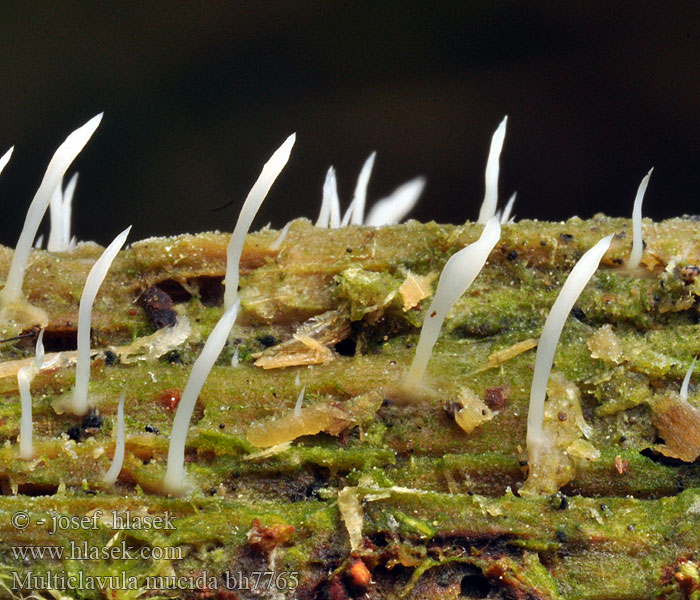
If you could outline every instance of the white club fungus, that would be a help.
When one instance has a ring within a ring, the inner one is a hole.
[[[340,223],[340,216],[339,199],[337,191],[337,183],[334,169],[331,165],[327,172],[323,187],[322,204],[316,226],[324,228],[337,228]]]
[[[274,242],[271,244],[270,249],[273,250],[279,250],[282,244],[286,238],[290,228],[293,221],[288,221]]]
[[[364,221],[364,216],[367,192],[367,188],[376,156],[376,150],[367,158],[359,174],[352,202],[352,210],[351,223],[357,225],[362,225]]]
[[[340,227],[345,227],[350,224],[350,220],[352,216],[354,211],[355,201],[353,200],[350,204],[347,209],[343,215],[342,219],[340,222]]]
[[[234,351],[231,361],[231,366],[235,368],[239,367],[239,352],[240,344],[237,344]]]
[[[21,298],[22,294],[22,285],[31,247],[42,219],[47,209],[53,193],[60,184],[66,171],[90,138],[98,126],[102,118],[102,112],[70,134],[57,150],[50,161],[41,183],[29,207],[22,231],[18,240],[4,288],[0,293],[0,301],[6,305]]]
[[[689,384],[697,357],[695,357],[692,362],[683,380],[680,392],[680,396],[682,401],[688,401],[688,392]]]
[[[103,477],[103,482],[110,485],[115,483],[122,469],[125,450],[125,437],[124,410],[125,392],[122,392],[119,400],[117,414],[116,439],[115,451],[110,468]]]
[[[82,415],[86,413],[88,408],[88,388],[90,373],[90,343],[91,313],[96,295],[113,261],[125,242],[132,226],[130,226],[115,238],[95,263],[89,273],[81,297],[79,307],[77,339],[77,348],[78,356],[76,366],[76,377],[72,401],[68,407],[70,411],[77,415]]]
[[[414,207],[426,184],[426,179],[423,177],[417,177],[403,184],[399,187],[390,195],[376,202],[370,211],[365,221],[365,225],[372,226],[393,225],[399,223]]]
[[[278,176],[287,163],[297,135],[292,133],[265,164],[260,175],[249,192],[241,210],[227,249],[227,265],[225,277],[224,307],[228,310],[234,305],[238,296],[239,264],[246,235],[261,205]]]
[[[629,259],[627,263],[628,268],[633,269],[638,267],[642,258],[643,250],[642,217],[642,203],[648,184],[651,175],[653,171],[653,166],[641,181],[637,191],[633,207],[632,219],[633,233],[633,244]]]
[[[72,202],[79,174],[75,172],[69,181],[63,193],[62,213],[62,222],[63,228],[61,238],[61,244],[64,251],[72,249],[75,245],[75,238],[71,236]]]
[[[334,168],[331,166],[327,175],[328,192],[330,199],[330,205],[329,224],[330,228],[338,228],[340,225],[340,202],[337,189],[337,182]],[[325,184],[324,187],[324,194],[325,190]]]
[[[500,224],[506,224],[510,222],[512,209],[518,192],[514,192],[509,199],[500,218]]]
[[[50,217],[50,228],[47,246],[47,250],[51,252],[57,252],[60,248],[59,238],[63,232],[63,206],[62,179],[52,194],[49,207]]]
[[[75,189],[77,183],[78,173],[74,173],[63,191],[62,186],[62,181],[57,187],[50,201],[50,231],[47,245],[47,249],[51,252],[64,252],[71,249],[71,241],[70,228],[72,213],[72,202]]]
[[[0,175],[8,163],[12,155],[14,149],[13,145],[1,158],[0,156]]]
[[[164,481],[164,489],[171,494],[182,494],[185,490],[185,477],[184,458],[185,444],[189,426],[198,396],[218,356],[223,348],[237,316],[240,303],[237,301],[225,311],[213,329],[193,367],[177,408],[171,432],[167,463],[167,469]]]
[[[21,458],[27,460],[33,458],[33,440],[32,403],[30,391],[31,382],[36,374],[42,367],[44,359],[44,352],[43,339],[44,329],[42,328],[38,336],[36,345],[35,358],[33,362],[28,366],[20,368],[17,373],[18,384],[21,402],[20,441],[19,453]]]
[[[448,312],[471,284],[480,272],[493,248],[500,238],[501,229],[497,219],[493,218],[487,222],[479,239],[453,255],[447,262],[441,273],[434,299],[427,311],[413,361],[404,382],[404,386],[409,389],[418,386],[421,382],[434,346]]]
[[[297,418],[301,417],[303,402],[305,391],[306,385],[304,385],[301,390],[299,394],[295,405],[294,412],[294,417]]]
[[[613,236],[609,235],[601,240],[584,254],[576,264],[567,278],[547,318],[538,342],[533,379],[531,387],[527,433],[527,447],[531,462],[546,448],[547,440],[543,430],[544,405],[547,387],[557,344],[566,320],[580,294],[597,269],[601,259],[609,247]]]
[[[486,223],[490,218],[494,217],[496,211],[498,198],[499,159],[503,145],[506,131],[507,117],[506,115],[491,138],[492,139],[485,172],[485,193],[477,223],[482,224]]]

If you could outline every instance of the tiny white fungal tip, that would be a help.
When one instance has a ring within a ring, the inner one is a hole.
[[[60,238],[63,232],[63,203],[62,180],[61,180],[52,194],[49,207],[50,217],[50,230],[47,245],[47,250],[51,252],[56,252],[61,250]]]
[[[240,345],[236,345],[232,358],[231,362],[231,366],[235,368],[239,367],[239,349]]]
[[[224,306],[227,310],[234,304],[238,295],[239,265],[245,238],[256,215],[261,205],[275,181],[288,161],[296,138],[296,133],[292,133],[275,152],[263,167],[261,173],[249,192],[241,210],[227,249],[227,264],[225,278]]]
[[[73,396],[68,408],[73,414],[84,415],[88,409],[88,389],[90,373],[90,343],[91,313],[96,295],[114,259],[124,244],[131,228],[131,225],[116,237],[94,264],[89,273],[84,286],[79,305],[77,340],[77,353],[75,386],[73,390]]]
[[[477,223],[482,224],[486,223],[489,219],[495,216],[498,198],[499,161],[505,137],[507,121],[507,114],[494,132],[492,139],[485,172],[485,193]]]
[[[122,392],[119,400],[117,413],[116,442],[114,456],[110,468],[103,477],[103,483],[110,485],[115,483],[122,469],[125,450],[125,437],[124,414],[124,410],[125,392]]]
[[[74,247],[71,236],[72,202],[78,178],[78,174],[76,171],[69,181],[63,193],[62,218],[63,229],[61,233],[61,251],[67,251]]]
[[[648,184],[651,175],[653,171],[653,166],[641,181],[637,191],[633,207],[632,219],[633,233],[633,245],[627,265],[628,269],[634,269],[639,266],[643,253],[642,213],[642,203]]]
[[[20,368],[17,374],[21,405],[20,432],[20,443],[19,454],[22,459],[29,460],[33,457],[33,436],[32,403],[30,389],[31,382],[42,367],[44,359],[44,351],[43,340],[44,328],[42,328],[37,338],[34,360],[31,365]]]
[[[359,174],[352,202],[353,209],[352,212],[351,223],[357,225],[362,225],[364,221],[364,216],[368,184],[371,174],[376,156],[376,152],[374,150],[366,160]]]
[[[353,199],[350,204],[343,216],[343,217],[340,223],[340,227],[345,227],[349,225],[352,217],[354,213],[355,199]]]
[[[304,385],[301,390],[298,396],[295,406],[294,413],[294,417],[298,419],[301,415],[302,406],[305,392],[306,385]]]
[[[177,408],[171,432],[167,463],[167,469],[163,484],[166,492],[175,495],[182,495],[186,490],[184,460],[185,444],[188,430],[196,401],[209,374],[226,341],[236,319],[240,304],[238,299],[232,306],[226,309],[209,336],[199,356],[195,362]]]
[[[328,171],[326,181],[328,188],[329,202],[330,206],[329,223],[330,228],[338,228],[340,225],[340,202],[337,189],[337,181],[334,167],[331,166]],[[324,184],[324,194],[326,194],[326,184]]]
[[[322,199],[322,204],[316,226],[323,228],[333,227],[333,212],[335,212],[335,219],[339,221],[339,201],[337,193],[337,184],[336,182],[334,169],[332,166],[328,169],[323,186]]]
[[[537,456],[547,441],[543,429],[544,404],[547,386],[557,345],[566,320],[579,296],[597,269],[601,260],[611,244],[613,234],[602,239],[584,254],[571,271],[549,313],[538,342],[533,378],[531,388],[528,416],[527,437],[527,446],[530,457]]]
[[[43,337],[45,328],[41,328],[39,335],[38,335],[35,349],[35,353],[34,366],[37,372],[41,369],[42,363],[43,365],[45,355],[45,351],[43,343]]]
[[[279,249],[286,238],[291,225],[293,221],[288,221],[274,242],[271,244],[270,249],[275,250],[279,250]]]
[[[298,371],[295,378],[295,387],[299,387],[300,383],[300,375]]]
[[[694,358],[683,380],[680,392],[680,396],[683,401],[688,401],[688,392],[689,384],[697,357]]]
[[[5,153],[1,158],[0,156],[0,172],[1,174],[5,167],[8,163],[12,155],[14,148],[14,146],[12,146]]]
[[[37,231],[50,202],[52,196],[62,180],[65,173],[88,141],[100,123],[103,113],[100,113],[79,128],[72,132],[55,152],[49,164],[39,187],[29,207],[22,230],[13,257],[4,288],[0,293],[0,299],[6,303],[19,299],[22,295],[22,289],[23,279],[33,240],[36,238]]]
[[[372,226],[393,225],[402,221],[405,217],[414,207],[423,191],[427,180],[423,177],[416,177],[400,186],[388,196],[376,202],[370,211],[365,221],[365,225]]]
[[[411,366],[404,380],[404,388],[411,390],[420,385],[434,346],[448,312],[473,282],[483,267],[489,255],[500,238],[501,229],[497,219],[493,218],[488,220],[479,239],[456,253],[447,261],[441,273],[433,300],[426,313],[419,340]]]
[[[513,206],[518,192],[514,192],[508,201],[502,215],[500,216],[499,220],[501,224],[505,224],[509,223],[509,221]]]

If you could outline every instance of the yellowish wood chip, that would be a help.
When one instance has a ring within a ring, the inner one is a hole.
[[[478,371],[484,371],[495,367],[537,346],[539,340],[532,338],[528,338],[509,347],[492,353],[489,357],[486,365]]]
[[[438,275],[434,272],[424,276],[414,274],[409,271],[404,281],[400,286],[399,290],[403,298],[403,310],[407,311],[418,305],[420,301],[432,295],[432,283]]]
[[[608,363],[619,364],[622,358],[623,352],[619,339],[614,332],[610,324],[607,324],[597,329],[588,341],[587,345],[591,353],[592,358],[601,359]]]

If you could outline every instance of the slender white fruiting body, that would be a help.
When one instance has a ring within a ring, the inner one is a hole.
[[[629,259],[627,263],[628,268],[633,269],[639,266],[643,253],[642,213],[642,203],[648,184],[651,175],[653,171],[653,166],[642,180],[637,191],[634,203],[632,216],[633,236],[633,244]]]
[[[365,225],[372,226],[393,225],[398,223],[413,209],[425,186],[427,180],[423,177],[416,177],[408,182],[404,183],[388,196],[376,202],[369,212],[365,221]]]
[[[41,183],[29,207],[22,231],[18,240],[4,288],[0,293],[0,301],[8,303],[21,298],[23,280],[32,244],[52,196],[57,187],[61,182],[66,171],[90,138],[98,126],[102,118],[101,112],[68,136],[61,146],[57,149],[48,166]]]
[[[63,193],[62,214],[62,223],[63,227],[61,235],[61,246],[63,251],[70,250],[74,245],[74,240],[71,236],[72,202],[78,178],[78,174],[76,171],[69,181]]]
[[[84,415],[88,409],[88,389],[90,373],[90,345],[91,313],[96,295],[113,261],[125,242],[132,226],[130,226],[115,238],[95,263],[89,273],[80,299],[78,321],[76,375],[72,401],[69,405],[69,410],[76,415]]]
[[[334,169],[331,165],[327,172],[323,187],[322,199],[322,203],[318,219],[315,226],[324,228],[333,227],[333,220],[332,212],[336,211],[335,218],[339,223],[339,199],[337,193],[337,186]]]
[[[528,416],[527,437],[527,448],[530,456],[536,456],[547,442],[543,430],[544,405],[547,386],[558,341],[567,318],[579,296],[597,269],[602,258],[609,247],[614,236],[610,235],[602,239],[584,254],[571,271],[549,313],[538,342],[533,378],[531,388]]]
[[[507,120],[507,114],[493,134],[485,172],[485,193],[477,223],[484,224],[495,215],[497,206],[498,196],[499,160],[505,137]]]
[[[472,283],[483,267],[489,255],[500,238],[501,229],[497,219],[493,218],[487,222],[479,239],[453,255],[447,262],[443,268],[433,300],[427,311],[413,361],[404,382],[404,388],[416,388],[421,382],[435,343],[438,337],[443,323],[449,311]]]
[[[247,233],[264,199],[280,173],[287,163],[297,135],[293,132],[264,165],[260,175],[248,194],[241,210],[227,249],[227,265],[225,279],[224,308],[228,309],[235,304],[238,295],[239,265],[243,247]]]
[[[340,227],[345,227],[349,225],[354,212],[355,203],[355,199],[353,199],[343,216],[343,217],[340,223]]]
[[[509,222],[513,206],[518,192],[514,192],[509,199],[500,218],[500,224],[506,224]]]
[[[329,196],[330,211],[329,218],[329,224],[330,228],[338,228],[340,225],[340,202],[337,189],[337,181],[334,167],[330,167],[324,185],[324,194]]]
[[[44,352],[43,339],[44,329],[42,328],[38,336],[36,346],[35,357],[31,365],[19,369],[17,376],[21,402],[20,439],[19,455],[22,459],[29,460],[33,457],[33,436],[32,403],[30,388],[31,382],[42,367],[44,359]]]
[[[1,158],[0,156],[0,175],[8,163],[12,155],[15,146],[11,146]]]
[[[692,362],[686,374],[682,383],[680,394],[681,400],[687,401],[688,397],[688,390],[689,384],[697,357],[695,357]]]
[[[376,151],[371,153],[363,165],[359,175],[353,197],[352,204],[353,209],[352,211],[351,224],[362,225],[364,221],[364,216],[367,192],[367,188],[376,156]]]
[[[62,180],[52,195],[49,206],[50,220],[50,228],[47,246],[47,250],[51,252],[57,252],[61,250],[61,245],[60,241],[63,234],[63,203]]]
[[[279,249],[286,238],[291,225],[293,221],[288,221],[276,239],[269,248],[275,250],[279,250]]]
[[[240,345],[236,345],[232,358],[231,362],[231,366],[235,368],[239,367],[239,349]]]
[[[228,337],[237,316],[240,302],[236,301],[231,307],[226,310],[213,329],[193,367],[177,408],[171,432],[164,487],[167,492],[173,494],[182,494],[185,490],[185,479],[184,456],[186,437],[196,401],[207,378]]]
[[[302,408],[306,385],[304,385],[301,390],[298,396],[295,406],[294,413],[294,417],[298,418],[301,416],[301,412]]]
[[[103,477],[103,482],[110,485],[115,483],[122,469],[125,450],[125,437],[124,410],[125,392],[122,392],[118,404],[115,451],[110,468]]]

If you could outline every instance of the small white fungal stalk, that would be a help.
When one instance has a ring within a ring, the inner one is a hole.
[[[227,248],[227,267],[225,277],[224,306],[227,311],[235,304],[238,296],[239,264],[246,235],[261,205],[275,181],[288,161],[297,135],[292,133],[266,163],[263,168],[260,175],[248,194],[241,210],[234,230]]]
[[[371,153],[364,163],[359,175],[353,197],[352,204],[353,208],[352,212],[351,223],[357,225],[362,225],[364,221],[364,217],[367,193],[367,189],[376,156],[376,151]]]
[[[506,205],[502,214],[497,213],[497,216],[499,219],[500,224],[506,224],[514,222],[514,217],[511,218],[511,214],[517,194],[517,192],[514,192],[509,199]]]
[[[501,230],[498,220],[494,217],[487,222],[479,239],[453,255],[447,262],[443,268],[433,300],[427,311],[413,361],[404,381],[404,387],[409,390],[418,387],[421,383],[435,343],[448,312],[469,287],[482,269],[489,255],[500,238]]]
[[[301,416],[302,407],[303,405],[303,401],[305,393],[306,385],[304,385],[301,390],[299,394],[295,405],[294,412],[294,416],[298,418]]]
[[[117,414],[116,439],[115,450],[110,468],[103,477],[103,482],[110,485],[115,483],[122,469],[123,465],[125,450],[125,435],[124,412],[125,392],[122,392],[119,400]]]
[[[239,359],[239,352],[240,344],[237,344],[234,351],[231,361],[231,366],[235,368],[238,368],[240,364]]]
[[[284,227],[276,239],[269,248],[275,250],[279,250],[279,249],[287,236],[292,223],[290,220]]]
[[[378,226],[398,224],[413,209],[422,193],[426,183],[425,177],[416,177],[400,186],[390,195],[376,202],[371,209],[365,221],[365,225],[378,227]]]
[[[20,368],[17,373],[18,385],[20,394],[21,404],[20,437],[19,454],[22,459],[29,460],[33,458],[33,436],[32,403],[30,388],[31,383],[35,376],[42,369],[44,358],[44,352],[43,339],[44,329],[42,328],[37,338],[35,354],[35,358],[30,365]],[[50,363],[51,364],[59,358],[55,357]]]
[[[499,161],[505,137],[507,121],[507,114],[493,134],[485,172],[485,193],[477,223],[484,224],[490,219],[495,216],[497,207],[498,197]]]
[[[633,236],[633,244],[629,259],[627,263],[627,268],[634,269],[639,266],[643,253],[642,213],[642,203],[648,184],[651,175],[653,171],[653,166],[642,180],[637,191],[634,203],[632,216]]]
[[[65,252],[70,250],[75,246],[71,238],[72,202],[77,181],[78,173],[75,173],[69,181],[64,191],[60,182],[51,198],[50,209],[51,223],[49,237],[47,246],[47,250],[51,252]]]
[[[67,408],[75,415],[84,415],[88,409],[88,389],[90,373],[90,345],[91,313],[96,295],[114,259],[123,246],[130,231],[131,225],[115,238],[95,263],[89,273],[80,299],[78,320],[76,376],[72,399]]]
[[[413,209],[426,184],[425,177],[417,177],[401,185],[388,196],[377,201],[366,217],[364,216],[368,184],[376,155],[374,151],[365,162],[358,178],[353,198],[342,218],[340,216],[340,203],[337,190],[337,182],[334,168],[330,167],[327,173],[323,188],[322,204],[316,224],[317,227],[330,228],[346,227],[350,224],[363,225],[376,227],[397,224]]]
[[[9,148],[1,158],[0,156],[0,175],[8,163],[12,155],[15,146],[11,146],[13,147]]]
[[[237,316],[240,302],[236,301],[233,305],[226,310],[213,329],[193,367],[177,408],[171,432],[164,486],[166,492],[175,495],[183,494],[186,489],[184,459],[186,437],[196,401],[207,378],[229,335]]]
[[[564,324],[576,301],[598,267],[600,262],[611,243],[613,235],[609,235],[601,240],[584,254],[571,271],[550,311],[539,339],[531,388],[527,427],[527,448],[531,471],[533,466],[549,448],[549,440],[543,430],[544,408],[547,386],[550,376],[555,352]]]
[[[102,118],[101,113],[70,134],[57,150],[50,161],[41,183],[30,205],[13,257],[4,287],[0,292],[0,321],[6,322],[12,320],[22,325],[31,325],[38,324],[44,326],[49,322],[44,312],[31,309],[23,298],[22,286],[31,248],[40,224],[56,189],[61,183],[65,173],[97,128]]]
[[[340,225],[340,205],[337,188],[337,183],[334,166],[331,166],[327,172],[323,187],[322,203],[319,215],[316,224],[317,227],[328,228],[338,228]]]
[[[680,397],[683,402],[686,402],[688,399],[688,392],[689,384],[697,357],[695,357],[692,362],[683,380],[680,392]]]

